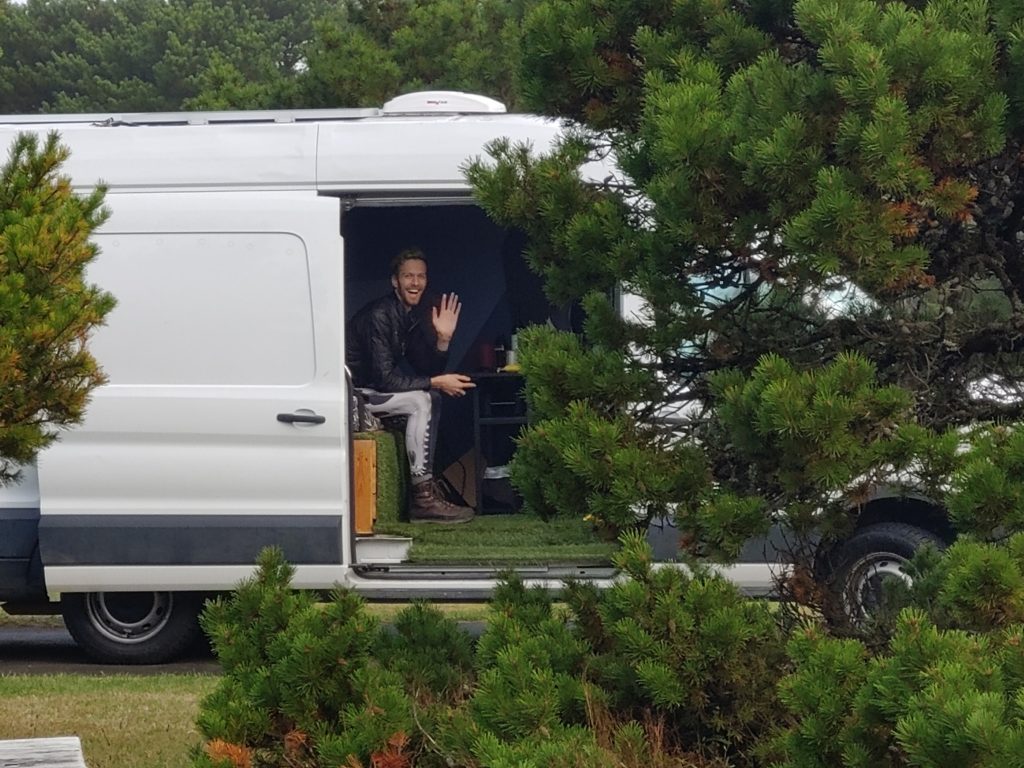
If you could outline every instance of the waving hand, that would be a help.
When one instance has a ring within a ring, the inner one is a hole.
[[[432,308],[432,323],[440,344],[448,345],[455,331],[461,309],[461,305],[456,294],[442,294],[440,306]]]

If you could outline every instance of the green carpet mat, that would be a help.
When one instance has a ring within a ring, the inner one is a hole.
[[[600,541],[593,533],[590,525],[581,520],[555,520],[547,522],[526,514],[480,516],[467,523],[456,525],[377,523],[377,533],[406,536],[414,539],[408,561],[415,563],[505,565],[569,564],[590,565],[609,563],[616,546],[613,542]]]
[[[564,564],[592,565],[609,563],[617,544],[600,540],[587,522],[580,519],[544,521],[530,514],[482,515],[467,523],[457,525],[413,524],[401,522],[399,513],[407,497],[404,450],[400,434],[389,431],[355,435],[356,439],[374,439],[377,443],[377,512],[376,533],[405,536],[414,539],[408,560],[414,563],[463,564],[509,566],[513,565]]]

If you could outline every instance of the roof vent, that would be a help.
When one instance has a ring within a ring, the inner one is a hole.
[[[383,105],[382,114],[469,113],[506,113],[506,108],[503,103],[485,96],[454,91],[426,91],[406,94],[392,99]]]

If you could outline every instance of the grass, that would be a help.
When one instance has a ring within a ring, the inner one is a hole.
[[[490,617],[490,608],[488,603],[431,603],[431,606],[437,609],[443,614],[454,621],[465,622],[487,621]],[[384,622],[392,622],[400,611],[408,607],[408,603],[366,603],[366,612]]]
[[[0,626],[9,627],[60,628],[65,627],[61,615],[16,615],[8,614],[0,608]]]
[[[32,676],[0,676],[0,739],[67,736],[74,735],[81,737],[86,764],[91,768],[182,768],[190,763],[189,749],[201,741],[194,725],[201,698],[212,691],[217,682],[217,677],[192,675],[164,675],[139,677],[122,675],[104,677],[69,675]]]

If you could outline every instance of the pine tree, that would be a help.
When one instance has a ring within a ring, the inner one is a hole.
[[[524,336],[522,358],[537,419],[524,436],[512,475],[530,505],[545,514],[589,514],[613,528],[668,512],[688,531],[697,550],[729,556],[739,541],[781,517],[798,529],[826,522],[826,533],[849,524],[838,498],[857,504],[870,479],[910,465],[921,471],[921,490],[943,491],[960,462],[955,447],[962,427],[988,421],[1014,422],[1024,416],[1024,261],[1024,179],[1017,162],[1024,138],[1023,11],[1010,0],[899,2],[806,0],[744,3],[554,0],[539,3],[525,16],[519,79],[529,108],[570,120],[573,128],[557,150],[544,155],[501,141],[490,147],[492,159],[467,168],[477,195],[496,221],[523,228],[530,237],[528,258],[556,303],[579,302],[585,311],[585,344],[576,344],[546,331]],[[1017,505],[1014,484],[999,486],[978,467],[963,517],[982,508],[985,487]],[[617,170],[591,184],[578,171],[589,160],[610,161]],[[620,289],[639,297],[630,317],[619,317],[612,300]],[[556,466],[561,488],[544,478]]]
[[[79,197],[59,170],[70,154],[54,133],[43,140],[26,133],[15,139],[7,162],[0,171],[0,486],[18,476],[19,466],[31,462],[39,451],[58,438],[59,430],[82,420],[90,391],[106,379],[87,347],[89,336],[115,304],[113,298],[85,280],[85,269],[98,252],[90,237],[106,217],[103,187]]]
[[[537,588],[529,589],[513,575],[496,590],[491,621],[477,648],[477,684],[469,703],[470,724],[461,723],[461,742],[448,736],[451,755],[462,755],[463,765],[472,757],[487,765],[560,765],[679,766],[758,765],[755,747],[781,720],[774,688],[785,667],[784,644],[767,605],[744,599],[726,579],[703,571],[690,576],[678,569],[654,569],[652,551],[641,534],[626,535],[615,563],[628,578],[603,591],[584,583],[569,583],[564,596],[568,612],[553,605],[551,596]]]
[[[1020,685],[1020,629],[988,635],[973,635],[959,630],[938,630],[921,611],[907,610],[899,618],[889,654],[872,658],[859,641],[824,638],[812,630],[794,639],[789,647],[797,668],[780,686],[782,701],[798,721],[776,739],[778,768],[884,767],[925,766],[936,768],[955,765],[1000,766],[1024,766],[1024,732],[1019,719]]]
[[[361,599],[350,591],[336,589],[326,605],[317,604],[314,593],[293,591],[290,583],[295,570],[285,562],[279,549],[261,552],[257,574],[241,584],[233,594],[209,605],[201,618],[225,673],[217,687],[202,703],[197,725],[208,742],[195,754],[195,766],[218,768],[233,754],[249,755],[254,765],[293,766],[344,765],[382,753],[417,749],[408,740],[414,729],[413,705],[400,674],[374,658],[385,645],[378,622],[364,612]]]

